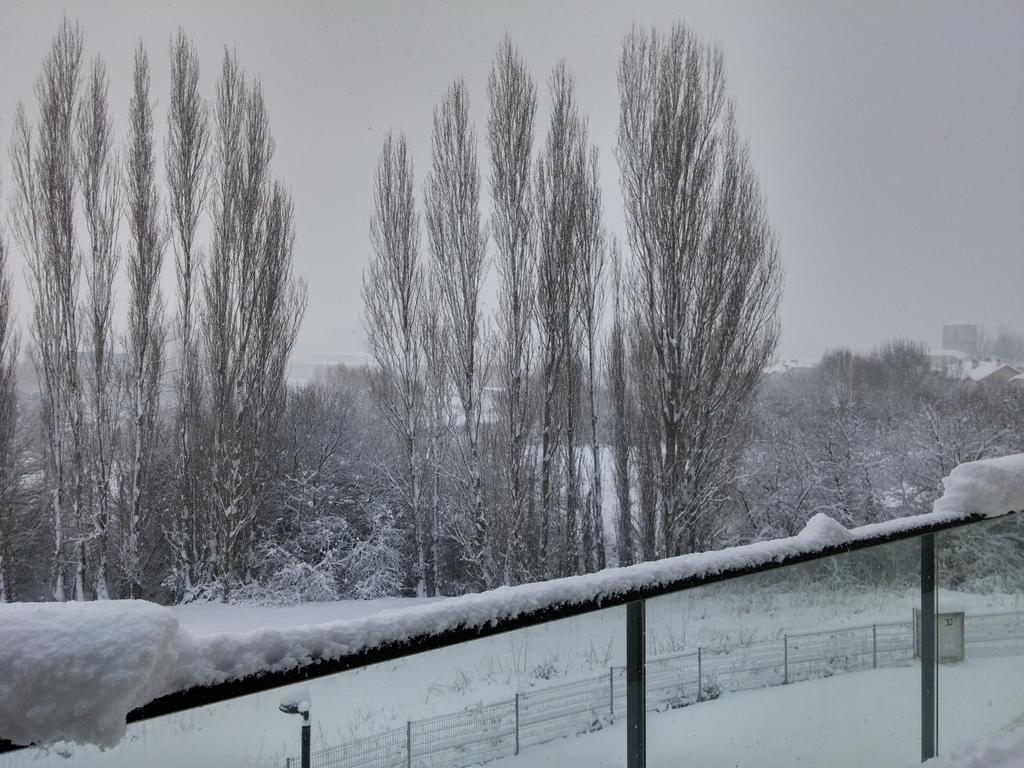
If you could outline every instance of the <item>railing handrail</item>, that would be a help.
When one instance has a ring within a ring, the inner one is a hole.
[[[242,676],[211,684],[194,686],[162,696],[126,714],[129,723],[180,712],[417,654],[652,598],[910,539],[1016,514],[1016,510],[998,516],[973,514],[932,513],[867,525],[845,531],[842,540],[823,545],[818,540],[796,536],[709,553],[699,553],[563,580],[573,593],[570,598],[532,607],[516,607],[514,611],[483,621],[456,623],[438,631],[426,631],[397,640],[361,648],[329,659],[318,659],[304,665]],[[619,579],[614,590],[602,592],[599,588],[612,575]],[[0,738],[0,754],[20,747]],[[653,566],[658,569],[656,578],[644,577]],[[447,601],[425,605],[424,610],[444,605]]]
[[[462,624],[437,632],[425,633],[403,640],[361,649],[332,659],[325,659],[285,670],[260,673],[209,685],[198,686],[162,696],[128,713],[126,719],[129,723],[179,712],[310,680],[534,626],[652,598],[897,542],[1017,514],[1014,510],[997,517],[974,514],[958,516],[941,513],[931,513],[848,529],[849,539],[825,546],[808,546],[804,552],[799,549],[798,536],[718,551],[723,554],[755,547],[762,559],[753,563],[734,565],[625,589],[617,593],[542,606],[479,624]],[[717,553],[698,553],[655,562],[684,561],[690,558],[706,558]],[[764,544],[777,544],[777,554]],[[0,753],[5,745],[0,741]]]

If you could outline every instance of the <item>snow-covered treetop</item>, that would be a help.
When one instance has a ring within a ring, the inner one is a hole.
[[[507,621],[566,606],[616,604],[633,595],[687,581],[721,575],[979,516],[995,516],[1024,509],[1024,454],[960,465],[944,481],[944,494],[931,513],[848,530],[824,514],[815,515],[799,535],[711,552],[693,554],[594,573],[451,598],[409,608],[388,610],[363,618],[287,628],[267,628],[241,633],[195,634],[182,627],[174,611],[143,601],[105,601],[90,603],[17,603],[0,606],[0,737],[22,745],[65,740],[111,747],[123,737],[127,713],[159,697],[195,687],[224,683],[259,673],[285,672],[321,660],[335,660],[460,629],[485,632]]]

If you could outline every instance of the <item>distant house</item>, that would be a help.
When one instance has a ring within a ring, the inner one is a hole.
[[[1024,367],[1015,366],[998,359],[987,359],[979,360],[960,350],[944,348],[927,353],[932,371],[951,378],[960,379],[971,384],[1001,385],[1013,381],[1017,385],[1024,385]]]
[[[972,361],[970,367],[965,370],[965,379],[975,384],[982,385],[1001,385],[1009,383],[1021,375],[1022,371],[1018,368],[998,360],[983,360],[981,361]]]
[[[782,374],[794,371],[804,371],[811,370],[817,367],[820,361],[816,359],[812,359],[790,358],[791,359],[778,360],[769,365],[765,370],[765,375]]]

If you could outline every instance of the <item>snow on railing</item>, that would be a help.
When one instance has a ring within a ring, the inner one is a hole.
[[[158,699],[183,691],[261,677],[269,688],[289,681],[271,677],[316,665],[320,675],[346,668],[330,664],[354,658],[353,666],[368,663],[359,656],[385,647],[394,657],[424,650],[432,640],[453,643],[548,620],[562,613],[578,613],[762,569],[937,529],[978,518],[1024,509],[1024,455],[960,465],[944,480],[945,492],[932,513],[849,530],[823,514],[815,515],[797,536],[705,553],[692,554],[590,574],[466,595],[406,609],[386,611],[360,619],[306,626],[198,636],[183,629],[172,610],[142,601],[0,605],[0,738],[20,745],[63,740],[111,747],[123,737],[128,713]]]

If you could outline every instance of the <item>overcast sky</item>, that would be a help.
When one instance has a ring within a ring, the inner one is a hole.
[[[294,193],[297,222],[296,270],[309,283],[309,305],[296,353],[301,360],[363,353],[359,283],[369,254],[370,179],[382,140],[390,128],[407,132],[420,181],[428,170],[431,111],[453,79],[462,75],[469,85],[479,134],[486,114],[486,80],[496,46],[507,31],[519,47],[540,87],[541,119],[546,119],[547,73],[563,57],[577,78],[578,100],[600,149],[609,229],[622,233],[621,198],[614,155],[618,103],[616,67],[622,37],[633,23],[667,25],[680,19],[723,47],[729,87],[781,241],[785,270],[780,357],[813,357],[838,344],[864,350],[896,334],[938,345],[942,322],[969,320],[1024,329],[1024,2],[919,3],[659,2],[436,2],[378,3],[130,2],[49,3],[0,1],[0,138],[6,148],[17,100],[30,101],[41,61],[63,15],[80,21],[89,58],[100,53],[108,63],[118,138],[124,139],[132,49],[141,39],[150,52],[158,128],[165,122],[168,40],[180,24],[201,50],[204,91],[210,96],[224,46],[234,47],[247,74],[261,79],[277,143],[275,170]],[[16,294],[24,313],[26,293],[19,254],[14,254]],[[6,149],[0,156],[4,192],[11,191]],[[168,255],[164,284],[173,286]]]

